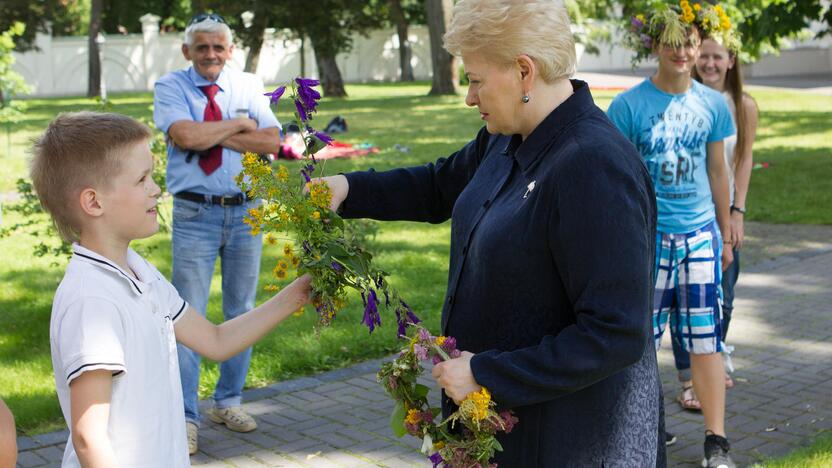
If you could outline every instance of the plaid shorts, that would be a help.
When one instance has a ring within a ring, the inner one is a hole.
[[[669,318],[672,337],[676,337],[687,351],[694,354],[709,354],[722,351],[721,333],[722,325],[721,296],[721,237],[713,221],[701,229],[685,234],[668,234],[657,231],[656,250],[654,304],[652,319],[656,350],[660,347],[661,339]]]

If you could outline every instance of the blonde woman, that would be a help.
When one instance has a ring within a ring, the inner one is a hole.
[[[358,172],[327,178],[334,192],[333,203],[345,216],[452,223],[449,279],[442,314],[442,333],[456,337],[463,356],[434,366],[433,375],[444,392],[443,405],[446,416],[465,396],[486,386],[501,408],[513,408],[520,421],[510,434],[498,436],[503,449],[494,459],[502,467],[563,466],[654,466],[665,444],[658,445],[660,388],[649,318],[656,210],[650,177],[636,150],[595,105],[586,82],[568,79],[575,70],[575,48],[567,14],[560,1],[463,0],[456,4],[444,44],[447,50],[463,59],[469,83],[465,104],[476,107],[484,126],[469,144],[449,156],[425,165],[382,172]]]

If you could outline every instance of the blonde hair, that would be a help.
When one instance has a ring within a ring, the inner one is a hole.
[[[68,242],[79,241],[80,231],[77,202],[81,191],[88,187],[105,187],[120,171],[125,148],[131,145],[150,138],[151,130],[145,125],[127,116],[111,113],[78,112],[59,114],[49,125],[43,134],[34,141],[30,170],[34,188],[44,209],[50,214],[61,238]]]
[[[535,63],[543,80],[550,83],[569,77],[576,72],[576,58],[575,45],[566,8],[561,1],[549,0],[462,0],[455,5],[450,26],[444,37],[445,48],[453,55],[482,54],[489,60],[500,65],[509,66],[522,54],[528,55]]]

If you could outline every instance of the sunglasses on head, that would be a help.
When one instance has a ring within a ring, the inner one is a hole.
[[[202,22],[206,20],[211,20],[222,24],[226,24],[226,23],[223,17],[217,14],[211,13],[201,13],[194,16],[190,21],[188,25],[193,25]]]

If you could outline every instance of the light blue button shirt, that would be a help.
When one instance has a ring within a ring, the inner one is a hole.
[[[154,124],[167,135],[167,190],[173,194],[186,191],[212,195],[232,196],[241,192],[234,179],[242,170],[241,153],[224,147],[222,155],[222,165],[210,175],[206,175],[199,166],[197,154],[187,161],[189,151],[176,146],[168,135],[169,128],[175,122],[184,120],[202,122],[208,100],[200,87],[212,84],[191,67],[169,73],[156,82],[154,96]],[[223,120],[234,118],[241,113],[258,122],[258,129],[275,127],[280,128],[280,124],[270,108],[261,79],[253,74],[230,69],[226,67],[215,82],[220,87],[214,99],[222,112]],[[275,141],[275,153],[279,142]]]

